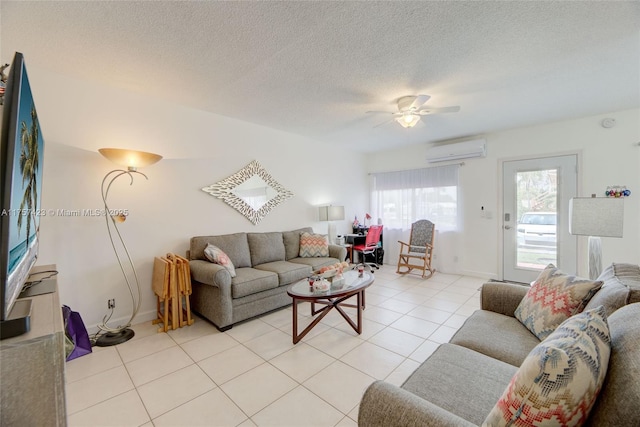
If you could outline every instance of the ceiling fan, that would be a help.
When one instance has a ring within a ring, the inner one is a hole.
[[[411,128],[417,124],[420,120],[420,117],[425,115],[455,112],[461,111],[459,106],[453,106],[438,108],[427,107],[423,105],[430,99],[430,95],[418,95],[416,96],[407,96],[399,98],[397,102],[398,110],[397,112],[382,111],[368,111],[365,113],[372,113],[391,114],[399,124],[406,128]]]

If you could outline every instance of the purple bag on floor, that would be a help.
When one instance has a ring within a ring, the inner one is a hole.
[[[71,308],[63,304],[62,310],[66,336],[73,344],[73,350],[67,354],[66,362],[92,352],[91,343],[89,339],[88,333],[79,313],[71,310]]]

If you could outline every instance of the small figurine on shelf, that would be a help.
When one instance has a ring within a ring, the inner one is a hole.
[[[630,190],[629,190],[624,186],[614,185],[616,186],[608,186],[604,194],[608,197],[613,197],[617,198],[622,197],[626,197],[630,196]]]
[[[355,216],[355,218],[353,222],[353,227],[354,229],[359,227],[359,222],[357,216]]]

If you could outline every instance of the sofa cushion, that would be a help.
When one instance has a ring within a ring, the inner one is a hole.
[[[266,232],[264,233],[248,233],[247,237],[251,255],[251,262],[254,267],[261,264],[277,261],[285,261],[285,248],[282,233],[280,232]]]
[[[204,251],[205,258],[211,262],[222,266],[229,271],[232,278],[236,276],[235,268],[232,262],[228,256],[221,249],[214,245],[208,243]]]
[[[299,257],[305,258],[310,257],[329,257],[328,240],[326,235],[315,234],[311,233],[303,232],[300,237],[300,248]]]
[[[451,339],[450,342],[476,351],[514,366],[519,367],[533,348],[540,343],[539,339],[534,335],[519,321],[513,317],[485,310],[478,310],[471,315]]]
[[[587,425],[594,427],[637,427],[640,419],[640,380],[640,303],[634,303],[621,308],[612,314],[608,319],[611,336],[611,352],[608,370],[600,395],[592,410]]]
[[[329,257],[323,257],[303,258],[297,257],[299,258],[294,258],[289,260],[289,262],[294,263],[306,265],[310,267],[314,272],[319,270],[323,267],[332,265],[339,261],[335,258]]]
[[[311,227],[306,227],[297,230],[282,232],[285,249],[285,260],[289,260],[295,258],[299,256],[300,248],[300,235],[304,232],[312,233],[313,231]]]
[[[585,422],[603,384],[610,356],[610,336],[604,308],[602,306],[596,309],[583,312],[566,320],[529,354],[484,422],[482,426],[500,426],[581,425]]]
[[[236,271],[237,275],[232,280],[231,288],[232,294],[232,298],[238,298],[253,294],[262,291],[275,288],[279,286],[278,275],[272,272],[250,268],[237,268]]]
[[[480,425],[490,411],[518,368],[468,349],[450,344],[443,344],[403,383],[402,388],[458,416],[467,420],[476,425]]]
[[[604,283],[602,287],[586,305],[585,310],[589,310],[603,305],[608,316],[609,316],[618,309],[626,305],[629,298],[629,289],[620,282],[615,280],[611,280]]]
[[[548,336],[565,320],[577,313],[581,312],[587,303],[602,285],[602,281],[593,281],[565,274],[550,263],[540,274],[518,306],[514,314],[529,330],[541,340]]]
[[[628,304],[640,302],[640,266],[631,264],[622,264],[614,263],[612,265],[614,277],[625,285],[629,290],[629,295]],[[608,280],[607,276],[604,280]]]
[[[206,260],[204,250],[209,243],[218,247],[226,253],[236,268],[245,267],[251,267],[251,258],[246,233],[231,234],[215,236],[199,236],[191,238],[190,247],[190,259],[194,260],[197,259]]]
[[[619,264],[613,263],[606,268],[597,279],[604,282],[602,287],[588,303],[585,309],[591,309],[601,305],[605,307],[608,317],[616,310],[629,303],[640,302],[640,266],[628,264]]]
[[[254,268],[260,270],[269,271],[277,274],[278,276],[280,286],[288,285],[310,276],[312,272],[310,266],[302,264],[283,261],[272,262],[254,266]]]

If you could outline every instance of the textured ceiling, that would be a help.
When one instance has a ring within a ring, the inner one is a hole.
[[[30,2],[1,1],[1,60],[9,63],[14,51],[23,52],[31,65],[199,109],[306,136],[341,147],[365,151],[382,150],[407,145],[475,135],[498,130],[632,108],[640,106],[640,2],[533,1],[529,2],[440,1],[426,2],[236,2],[156,1]],[[395,110],[395,100],[409,94],[431,94],[430,106],[461,105],[460,113],[428,116],[412,130],[392,123],[377,127],[385,117],[364,114],[369,110]]]

